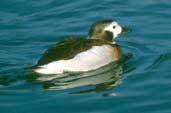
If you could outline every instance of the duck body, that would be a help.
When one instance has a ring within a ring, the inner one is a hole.
[[[121,50],[119,46],[110,42],[104,40],[94,39],[88,39],[75,37],[73,38],[68,38],[60,42],[53,47],[47,50],[40,59],[36,65],[37,69],[35,69],[35,72],[42,74],[61,74],[65,72],[74,72],[87,71],[94,70],[105,65],[117,60],[121,57]]]
[[[62,41],[58,43],[54,46],[45,51],[45,52],[37,63],[34,67],[34,71],[40,74],[61,74],[65,72],[74,72],[87,71],[94,70],[117,60],[120,59],[122,53],[120,47],[113,41],[118,35],[122,33],[124,29],[116,22],[112,20],[102,20],[93,24],[90,29],[89,33],[88,38],[76,37],[67,38]]]

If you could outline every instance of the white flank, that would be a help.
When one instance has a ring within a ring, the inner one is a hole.
[[[60,60],[51,62],[45,65],[39,66],[39,68],[34,70],[36,71],[35,72],[42,74],[61,74],[66,71],[74,72],[83,71],[88,71],[96,69],[110,63],[111,62],[117,60],[117,58],[114,58],[114,50],[112,46],[108,45],[105,45],[101,46],[94,46],[90,49],[86,51],[82,52],[78,54],[74,57],[72,59],[66,60]]]

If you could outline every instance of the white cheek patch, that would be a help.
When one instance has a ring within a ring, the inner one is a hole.
[[[116,22],[112,22],[111,24],[107,26],[104,30],[107,31],[109,31],[113,33],[113,38],[116,38],[122,31],[121,25],[120,27]],[[115,28],[112,27],[115,26]]]
[[[122,29],[119,25],[116,30],[116,31],[119,35],[122,31]]]
[[[111,24],[104,28],[106,29],[103,30],[113,32],[114,28],[113,30],[113,25],[114,27],[116,23],[112,22]]]

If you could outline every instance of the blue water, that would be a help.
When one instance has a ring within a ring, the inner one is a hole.
[[[90,0],[82,1],[77,0],[73,1],[69,0],[39,0],[35,1],[31,0],[1,0],[0,5],[0,113],[171,113],[171,36],[171,0],[165,0],[98,0],[94,1]],[[57,86],[51,89],[44,87],[49,83],[30,82],[26,76],[28,70],[24,67],[34,65],[41,56],[45,50],[64,38],[68,36],[87,36],[90,25],[97,20],[106,19],[114,19],[124,26],[129,26],[132,28],[132,32],[121,36],[116,40],[123,50],[124,54],[132,54],[131,58],[125,62],[124,66],[119,66],[115,71],[111,73],[111,67],[106,69],[101,69],[91,73],[89,77],[81,77],[88,74],[85,73],[65,78],[65,77],[52,82]],[[103,70],[108,70],[101,74],[97,74]]]

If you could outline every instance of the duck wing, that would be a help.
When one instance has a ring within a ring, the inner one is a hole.
[[[60,60],[65,60],[73,58],[75,55],[83,51],[85,51],[89,49],[93,46],[97,45],[98,46],[105,44],[115,45],[110,43],[109,42],[96,39],[88,39],[77,37],[76,39],[75,37],[71,38],[73,37],[65,39],[64,40],[58,43],[52,47],[46,50],[42,56],[38,61],[36,65],[36,67],[41,65],[48,64],[50,62]]]

